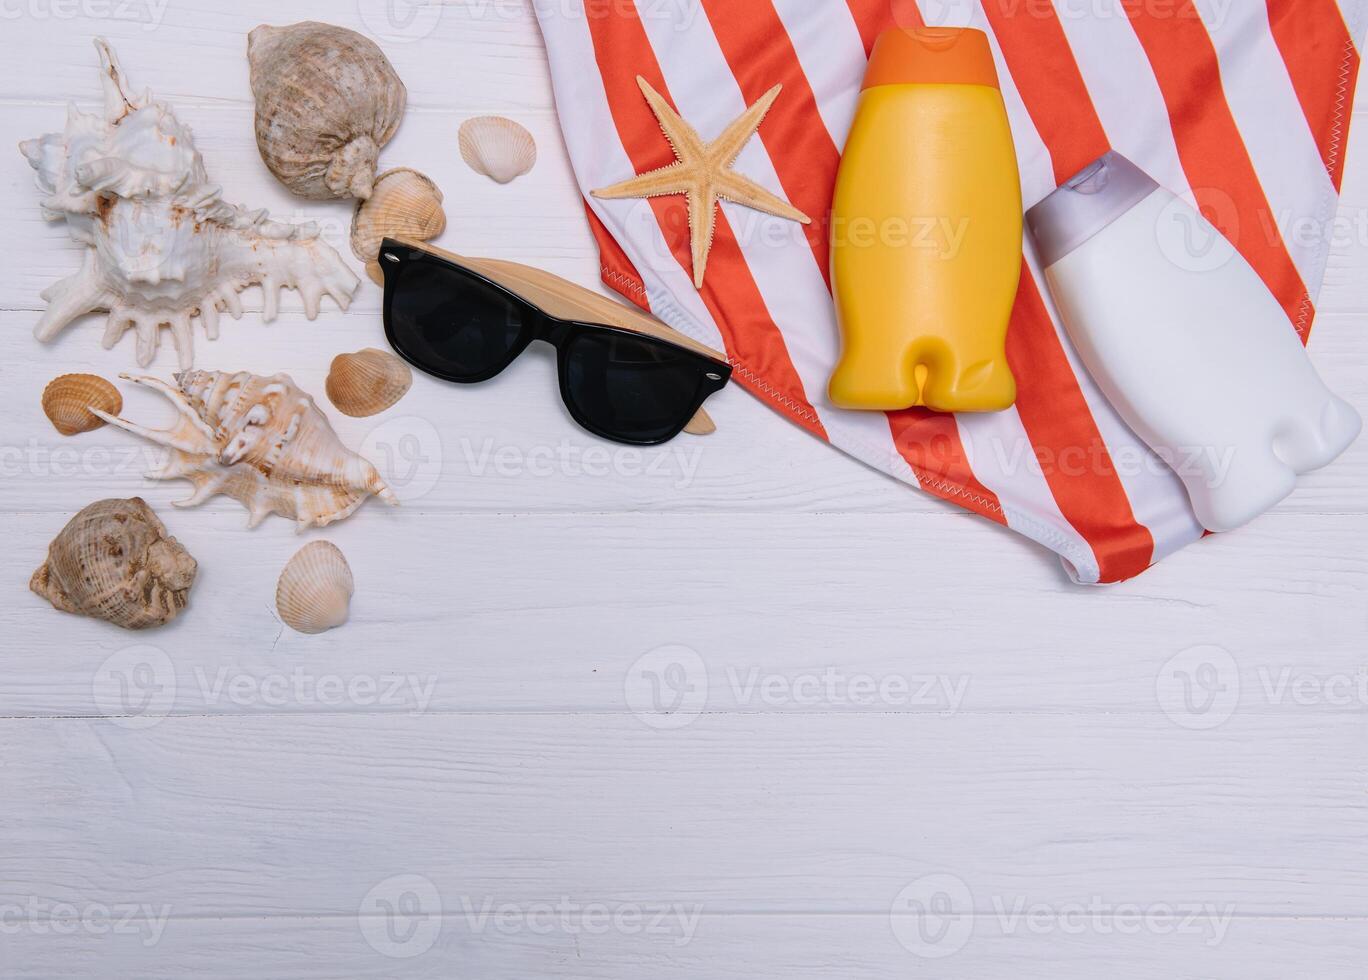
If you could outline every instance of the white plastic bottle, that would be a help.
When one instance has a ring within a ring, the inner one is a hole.
[[[1052,294],[1076,348],[1100,387],[1137,435],[1177,471],[1187,488],[1197,519],[1211,531],[1236,529],[1278,503],[1294,489],[1297,475],[1330,463],[1356,439],[1362,424],[1357,411],[1325,387],[1279,303],[1252,268],[1197,210],[1167,191],[1120,154],[1108,152],[1028,212],[1027,217]]]

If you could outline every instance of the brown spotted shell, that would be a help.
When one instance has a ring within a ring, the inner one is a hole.
[[[251,86],[256,101],[255,130],[259,151],[267,167],[291,191],[308,199],[367,198],[371,195],[379,150],[395,135],[405,108],[406,90],[387,58],[371,40],[349,29],[317,22],[303,22],[283,27],[261,25],[249,33],[248,46]]]
[[[407,168],[396,168],[385,172],[376,178],[371,198],[357,203],[352,220],[350,242],[353,253],[366,264],[367,273],[379,286],[384,284],[377,257],[381,243],[386,237],[425,241],[440,235],[446,227],[446,217],[442,208],[443,194],[431,179],[418,171]]]
[[[142,498],[108,499],[92,503],[74,516],[50,544],[47,560],[32,574],[30,589],[64,612],[103,619],[125,629],[136,630],[165,625],[185,606],[197,571],[197,562],[180,546]]]
[[[292,629],[305,634],[317,634],[341,625],[348,619],[350,601],[354,591],[353,575],[343,553],[332,542],[316,541],[302,547],[287,563],[277,582],[276,603],[281,620]]]
[[[50,381],[42,393],[41,400],[43,411],[60,434],[69,436],[99,428],[107,423],[90,411],[91,406],[110,414],[117,414],[122,409],[122,399],[118,390],[104,378],[89,374],[65,374]]]
[[[412,373],[407,364],[391,353],[373,348],[369,348],[353,353],[338,355],[332,362],[325,386],[329,399],[338,410],[351,417],[367,417],[380,413],[397,403],[407,392],[412,384]]]

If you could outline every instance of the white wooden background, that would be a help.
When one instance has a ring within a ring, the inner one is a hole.
[[[301,541],[281,518],[247,532],[242,508],[223,497],[193,512],[170,508],[186,486],[144,481],[141,443],[109,429],[63,441],[39,413],[38,393],[56,373],[131,369],[131,341],[105,353],[93,318],[45,348],[31,338],[42,289],[77,266],[63,227],[43,223],[28,164],[11,148],[0,154],[0,453],[0,582],[0,976],[7,978],[768,978],[1363,977],[1368,955],[1367,439],[1251,528],[1200,543],[1126,586],[1093,591],[1068,585],[1054,558],[1020,538],[860,468],[732,388],[712,403],[720,431],[641,454],[607,448],[575,429],[557,402],[550,357],[527,356],[493,384],[457,389],[419,377],[406,400],[376,420],[333,418],[340,433],[383,465],[407,502],[395,511],[371,504],[325,533],[349,555],[359,587],[348,626],[317,638],[285,631],[273,613],[274,578]],[[256,23],[320,18],[377,33],[411,93],[408,116],[382,162],[424,169],[446,190],[451,249],[530,262],[592,284],[597,264],[557,132],[540,35],[523,2],[496,0],[423,8],[409,25],[387,24],[382,1],[7,0],[1,5],[0,146],[62,127],[65,100],[98,102],[94,34],[112,38],[130,76],[176,106],[230,200],[321,223],[344,255],[348,207],[293,200],[260,165],[252,136],[244,38]],[[201,563],[190,607],[172,627],[139,636],[55,612],[25,588],[50,539],[78,508],[100,497],[143,494]],[[367,282],[351,311],[306,322],[293,295],[273,326],[250,314],[196,346],[200,366],[288,373],[317,394],[334,354],[382,343],[378,289]],[[1331,385],[1368,413],[1368,147],[1355,146],[1312,354]],[[465,170],[456,148],[460,121],[486,111],[514,116],[537,134],[542,158],[532,175],[500,188]],[[129,392],[127,415],[166,418],[154,395]],[[121,678],[145,699],[120,700]]]

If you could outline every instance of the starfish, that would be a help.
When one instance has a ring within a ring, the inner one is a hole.
[[[591,193],[599,199],[640,199],[681,194],[686,195],[695,287],[701,291],[712,246],[719,201],[724,200],[807,225],[812,219],[754,181],[731,169],[743,148],[755,134],[783,87],[777,84],[730,124],[715,141],[707,143],[641,75],[636,80],[675,154],[677,162]]]

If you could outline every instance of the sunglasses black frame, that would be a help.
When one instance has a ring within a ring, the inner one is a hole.
[[[556,348],[558,381],[563,404],[577,424],[594,435],[623,444],[647,446],[668,442],[683,432],[708,398],[727,385],[733,369],[725,361],[707,356],[669,340],[619,326],[586,320],[568,319],[553,315],[502,283],[437,252],[386,237],[376,257],[385,279],[383,318],[387,342],[409,364],[428,375],[451,383],[474,384],[493,379],[519,358],[532,342],[542,340]],[[611,336],[620,336],[645,345],[670,349],[671,354],[696,361],[699,367],[699,388],[689,409],[674,429],[659,438],[638,438],[607,430],[583,416],[570,392],[567,343],[573,334],[586,331]],[[391,309],[402,268],[416,262],[435,263],[503,296],[521,315],[522,331],[506,359],[494,369],[473,375],[454,375],[424,363],[422,358],[405,348],[392,327]]]

